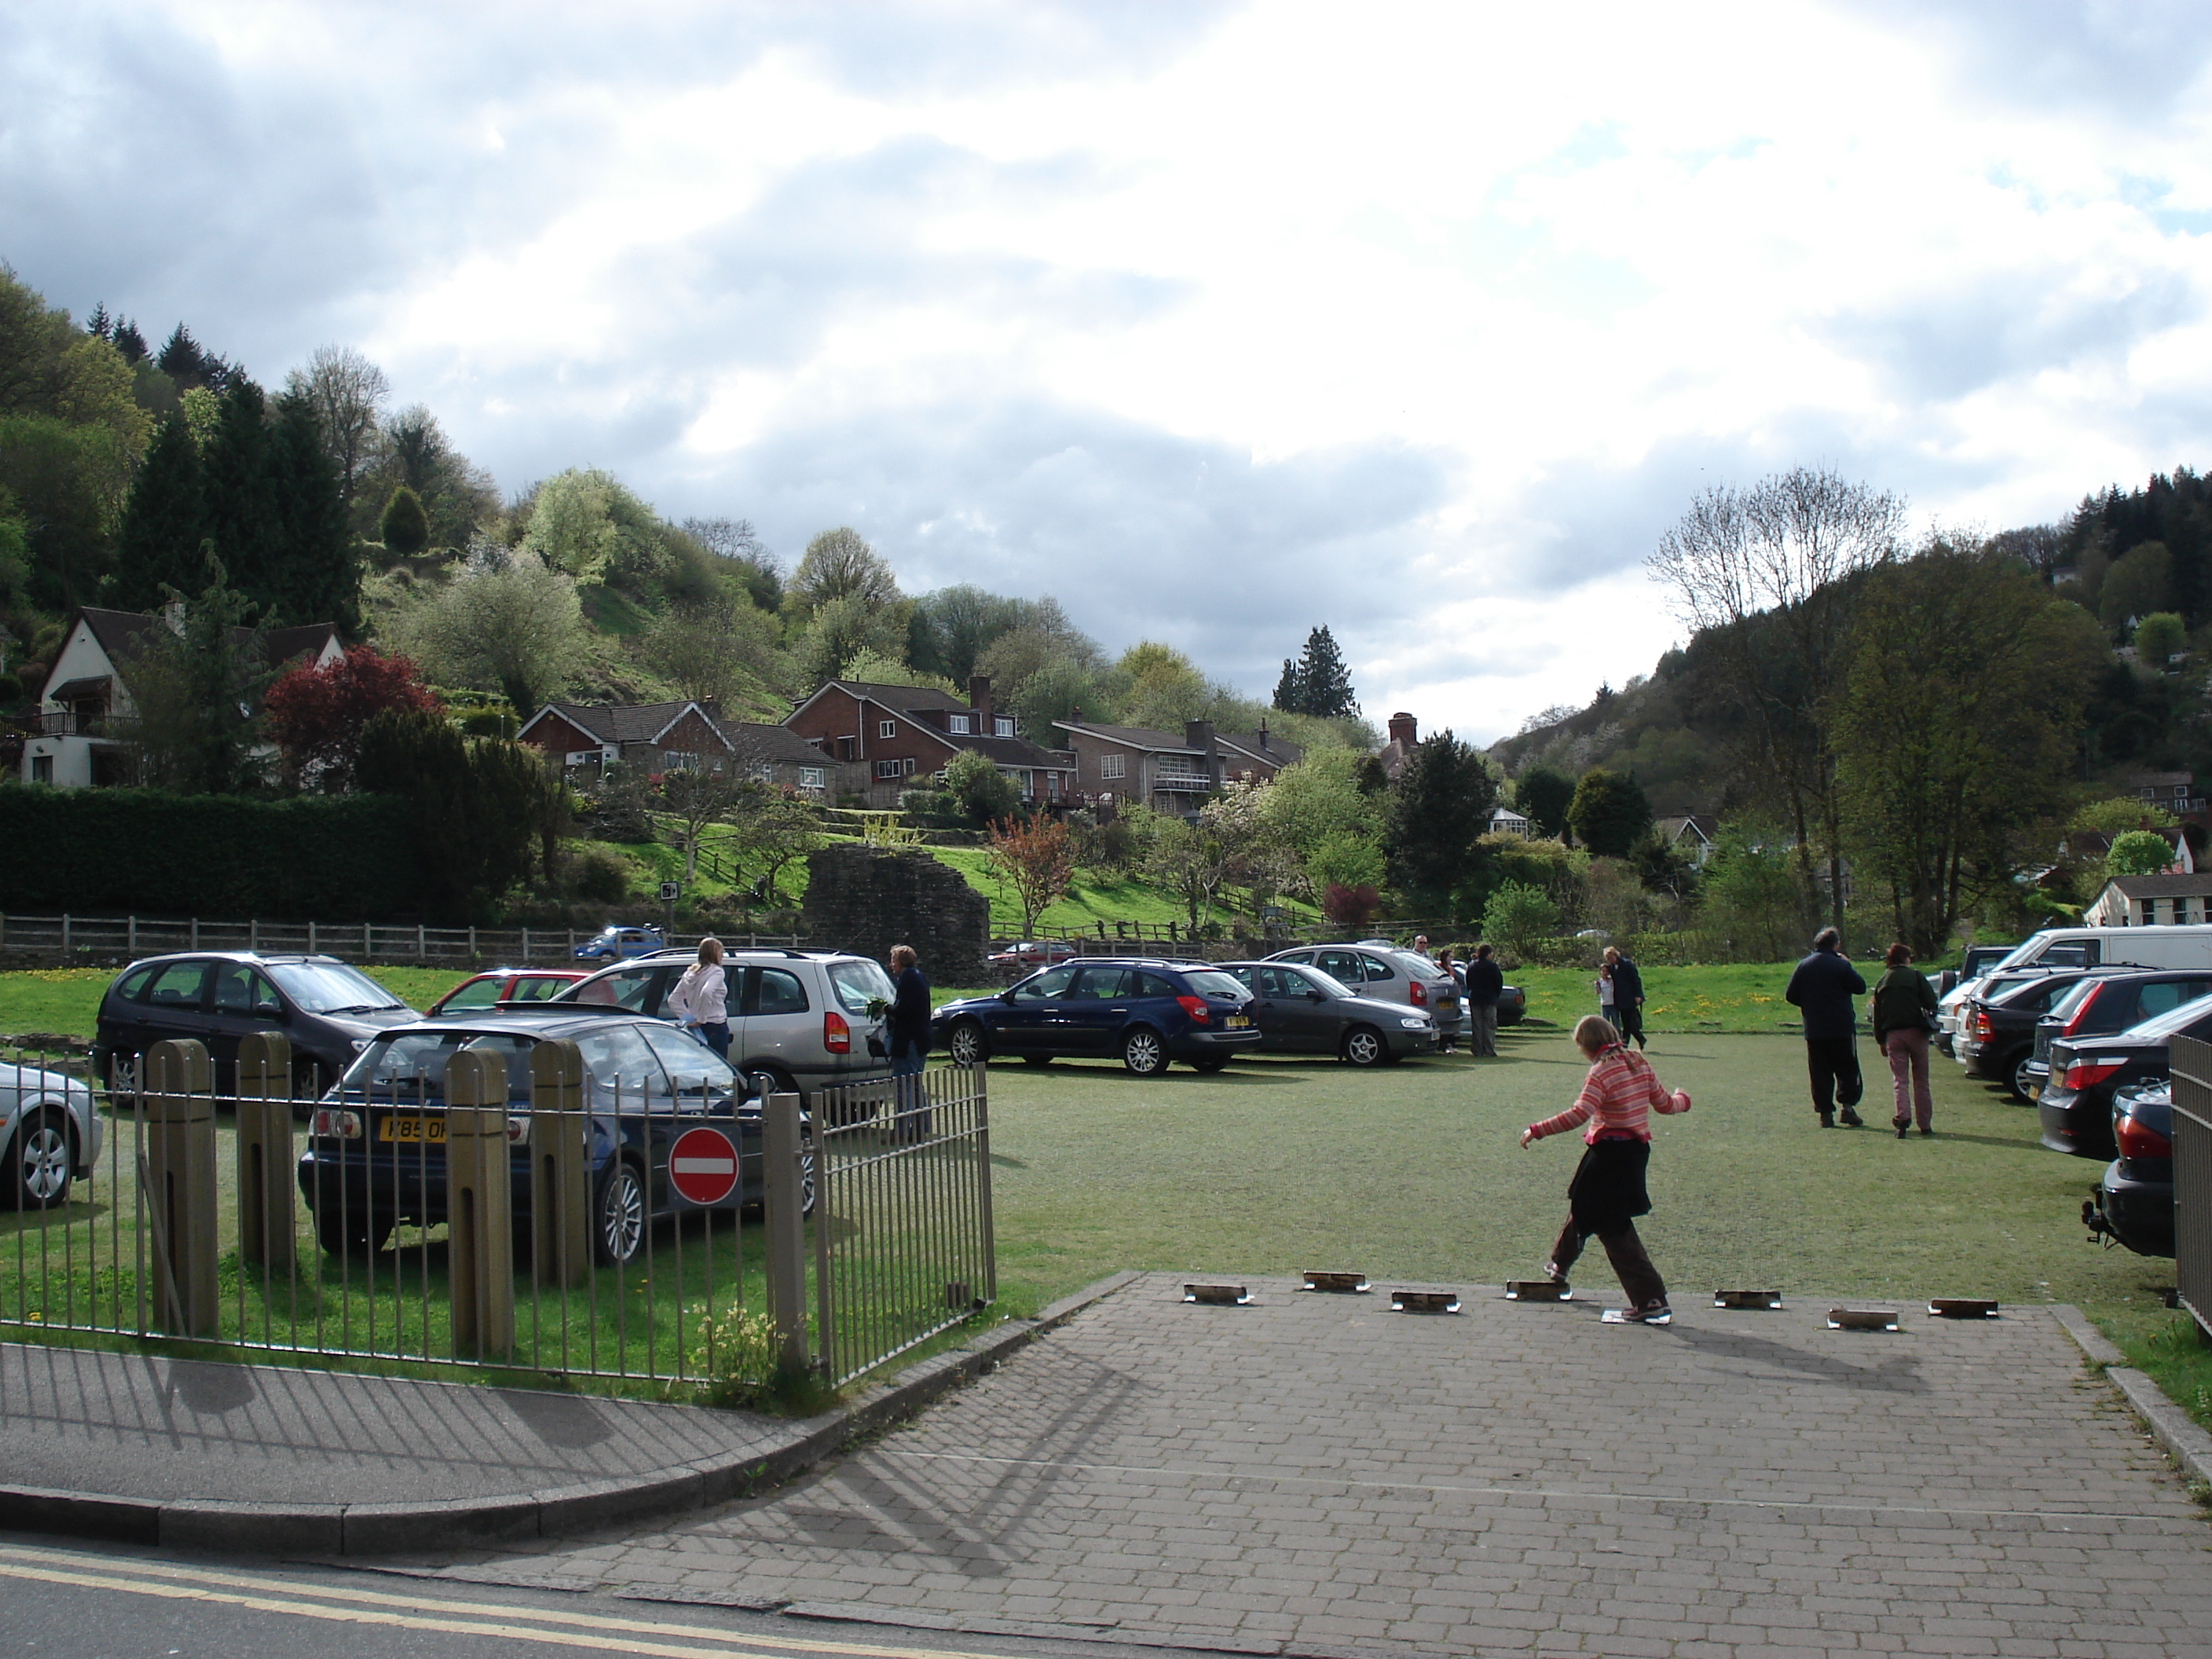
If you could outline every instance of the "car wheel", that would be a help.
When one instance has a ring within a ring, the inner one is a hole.
[[[23,1114],[11,1153],[10,1166],[16,1207],[25,1210],[41,1210],[64,1206],[68,1199],[73,1163],[68,1128],[62,1114],[50,1108]]]
[[[368,1259],[383,1249],[393,1228],[389,1218],[372,1216],[352,1209],[342,1216],[337,1212],[315,1212],[314,1221],[317,1241],[325,1252],[334,1258]]]
[[[1124,1039],[1123,1055],[1125,1066],[1133,1074],[1142,1077],[1156,1076],[1166,1069],[1168,1060],[1165,1046],[1158,1033],[1147,1027],[1139,1027],[1129,1031]]]
[[[643,1180],[635,1166],[624,1159],[616,1159],[601,1182],[599,1200],[594,1208],[593,1243],[596,1257],[602,1264],[620,1266],[633,1261],[642,1250],[647,1224],[647,1197]]]
[[[2008,1091],[2014,1100],[2027,1104],[2032,1099],[2032,1079],[2028,1069],[2033,1059],[2033,1048],[2021,1051],[2012,1058],[2005,1074],[2005,1080]]]
[[[1382,1064],[1389,1056],[1382,1036],[1372,1027],[1358,1026],[1346,1035],[1341,1057],[1354,1066],[1369,1067]]]
[[[295,1120],[304,1121],[312,1119],[315,1102],[319,1098],[321,1071],[317,1062],[309,1060],[295,1061],[289,1081],[292,1094],[291,1114]]]
[[[980,1024],[969,1018],[956,1023],[947,1036],[946,1047],[948,1055],[954,1064],[965,1067],[983,1062],[988,1059],[988,1045]]]
[[[1206,1056],[1192,1061],[1193,1068],[1202,1073],[1217,1073],[1224,1069],[1229,1063],[1231,1056],[1224,1054]]]

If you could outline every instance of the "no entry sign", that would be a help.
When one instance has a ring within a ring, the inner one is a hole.
[[[670,1182],[681,1198],[695,1205],[709,1206],[722,1202],[736,1187],[738,1176],[738,1154],[729,1138],[718,1129],[702,1127],[688,1130],[676,1140],[671,1151]]]

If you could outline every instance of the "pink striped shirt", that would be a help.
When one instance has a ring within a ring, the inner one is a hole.
[[[1670,1114],[1684,1109],[1658,1081],[1647,1060],[1640,1054],[1615,1044],[1602,1051],[1588,1073],[1583,1090],[1574,1104],[1560,1114],[1530,1126],[1531,1133],[1539,1139],[1565,1132],[1587,1121],[1586,1144],[1607,1137],[1650,1140],[1648,1110]]]

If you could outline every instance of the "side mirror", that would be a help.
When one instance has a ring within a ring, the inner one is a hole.
[[[273,1000],[264,1000],[254,1006],[253,1013],[257,1018],[283,1021],[288,1018],[282,1005]]]
[[[997,994],[997,999],[1003,1003],[1011,1004],[1013,1000],[1013,991],[1012,988]]]
[[[1316,988],[1310,988],[1306,993],[1306,997],[1309,1001],[1318,1004],[1325,1000],[1325,994]]]

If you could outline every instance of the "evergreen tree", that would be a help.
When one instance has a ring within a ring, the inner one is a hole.
[[[1359,707],[1346,665],[1328,628],[1324,625],[1312,629],[1294,675],[1298,702],[1292,711],[1326,719],[1350,718],[1358,714]]]
[[[234,587],[263,606],[264,623],[283,582],[287,555],[283,507],[277,495],[274,440],[261,387],[241,375],[223,394],[221,410],[204,460],[207,532],[229,572]],[[288,615],[282,619],[289,624],[320,618]]]
[[[1283,671],[1273,696],[1272,706],[1279,712],[1304,713],[1304,693],[1297,666],[1293,659],[1285,658],[1283,662]]]
[[[113,327],[103,302],[96,304],[94,312],[86,323],[86,331],[88,335],[105,339],[110,338]]]
[[[1566,830],[1569,808],[1577,788],[1574,781],[1553,769],[1539,763],[1528,767],[1516,781],[1515,796],[1518,811],[1529,820],[1532,828],[1540,836],[1557,838]]]
[[[1421,740],[1410,754],[1388,800],[1383,838],[1389,877],[1417,909],[1431,915],[1440,914],[1465,871],[1477,838],[1486,830],[1496,796],[1496,783],[1480,754],[1447,729]]]
[[[411,556],[420,554],[428,544],[430,525],[420,498],[413,489],[403,483],[393,489],[381,514],[380,527],[381,541],[388,552],[399,556]]]
[[[1653,826],[1653,816],[1644,793],[1632,775],[1619,775],[1602,768],[1593,768],[1579,780],[1567,812],[1568,823],[1576,836],[1594,855],[1626,858]]]
[[[135,365],[145,360],[149,353],[147,343],[134,321],[118,317],[113,326],[111,342],[126,362]]]
[[[360,562],[349,528],[337,468],[330,458],[312,405],[307,400],[289,395],[279,398],[270,451],[271,494],[277,514],[279,542],[269,580],[268,600],[286,620],[294,623],[332,622],[349,633],[357,629]]]
[[[120,526],[116,576],[109,599],[125,611],[151,611],[161,604],[164,586],[184,590],[205,568],[201,545],[207,534],[202,463],[190,429],[181,415],[173,415],[159,429],[131,486]]]
[[[180,392],[201,385],[217,391],[225,390],[231,377],[230,367],[222,358],[204,350],[180,320],[155,358],[155,365],[174,382]]]

